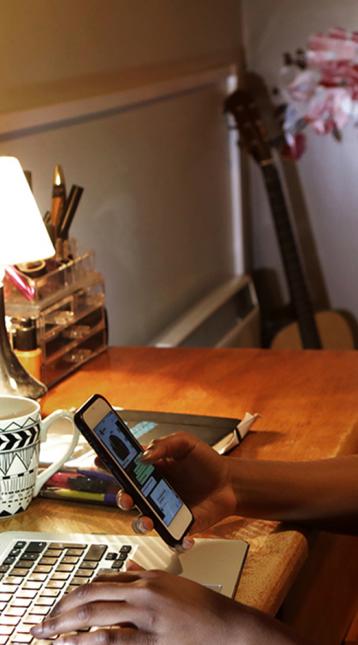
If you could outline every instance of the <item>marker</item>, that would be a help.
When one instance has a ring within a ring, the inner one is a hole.
[[[116,484],[118,483],[116,479],[112,474],[104,472],[104,471],[92,469],[80,469],[76,471],[80,475],[97,480],[101,480],[109,482]]]
[[[86,492],[100,493],[115,492],[113,489],[118,489],[119,485],[114,482],[102,478],[98,479],[90,478],[86,476],[79,475],[76,473],[57,472],[45,484],[46,487],[57,487]]]
[[[80,200],[83,192],[83,187],[74,184],[71,188],[69,196],[67,200],[64,212],[59,223],[57,234],[63,240],[68,239],[69,234],[69,230],[75,215]]]
[[[73,501],[82,502],[97,503],[112,506],[117,506],[116,501],[116,493],[111,492],[109,493],[100,493],[86,492],[62,488],[43,488],[40,496],[53,499]]]

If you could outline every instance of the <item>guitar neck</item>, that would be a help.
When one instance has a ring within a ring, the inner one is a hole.
[[[302,267],[288,215],[288,211],[278,172],[272,159],[260,164],[267,191],[281,255],[285,270],[291,299],[296,314],[302,342],[304,348],[318,349],[322,347],[308,290],[306,284]]]

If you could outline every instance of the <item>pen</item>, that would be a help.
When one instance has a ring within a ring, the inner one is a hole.
[[[116,506],[116,493],[100,493],[86,492],[62,488],[44,488],[41,492],[41,496],[53,499],[74,501],[81,502],[98,503],[111,506]]]
[[[66,189],[63,171],[60,165],[56,165],[54,170],[53,179],[52,194],[51,217],[50,215],[53,237],[53,241],[55,241],[58,234],[58,229],[60,221],[63,216],[63,212],[65,208],[66,196]]]

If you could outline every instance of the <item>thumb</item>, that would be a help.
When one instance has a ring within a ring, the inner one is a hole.
[[[142,455],[141,459],[145,462],[157,461],[161,459],[169,459],[180,460],[185,458],[192,452],[199,441],[196,437],[184,432],[178,432],[162,438],[154,440],[147,448]]]

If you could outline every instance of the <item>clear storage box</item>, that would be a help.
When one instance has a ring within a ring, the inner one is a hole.
[[[6,315],[12,319],[12,329],[16,334],[16,320],[30,318],[36,321],[37,341],[42,351],[41,380],[49,387],[104,350],[107,345],[107,332],[104,283],[102,275],[95,270],[94,254],[91,250],[81,255],[58,266],[51,259],[48,264],[49,269],[45,275],[28,280],[33,288],[34,296],[32,300],[27,300],[17,288],[8,281],[6,282],[5,297]]]

